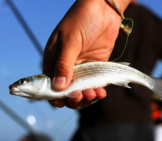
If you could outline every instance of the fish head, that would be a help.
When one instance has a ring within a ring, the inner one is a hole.
[[[46,76],[43,74],[40,75],[32,76],[31,77],[23,78],[15,82],[9,86],[10,92],[10,94],[19,96],[31,99],[39,100],[40,95],[39,94],[40,88],[41,90],[42,85],[45,80]]]

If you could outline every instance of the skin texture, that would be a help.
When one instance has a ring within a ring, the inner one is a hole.
[[[52,33],[48,41],[44,52],[43,69],[43,73],[54,73],[53,84],[52,82],[53,88],[59,91],[66,89],[69,85],[71,81],[73,73],[73,67],[74,65],[82,62],[95,60],[102,61],[107,61],[110,56],[114,46],[116,38],[117,38],[121,22],[121,17],[117,13],[106,1],[102,0],[77,0],[64,17]],[[97,98],[101,99],[106,96],[106,91],[102,88],[98,88],[96,89],[88,89],[82,92],[78,91],[73,92],[69,98],[60,100],[56,100],[50,101],[50,104],[57,107],[61,107],[66,106],[70,108],[78,108],[82,105],[90,104],[93,100]],[[122,0],[126,3],[120,5],[123,12],[130,0]]]

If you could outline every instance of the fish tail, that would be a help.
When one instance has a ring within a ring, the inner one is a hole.
[[[153,79],[153,86],[152,90],[162,101],[162,79],[154,78]]]

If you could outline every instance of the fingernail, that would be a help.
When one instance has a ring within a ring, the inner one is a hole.
[[[66,81],[66,77],[55,77],[53,80],[53,84],[54,88],[59,89],[60,89],[64,88]]]

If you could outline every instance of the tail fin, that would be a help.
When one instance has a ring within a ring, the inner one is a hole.
[[[152,90],[162,101],[162,79],[154,78],[153,79],[153,86]]]

